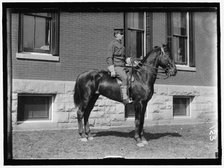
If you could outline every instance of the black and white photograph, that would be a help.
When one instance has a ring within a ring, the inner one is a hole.
[[[3,111],[4,165],[174,165],[220,165],[222,153],[221,146],[221,124],[220,33],[220,2],[152,2],[148,1],[142,2],[45,2],[2,2],[3,89],[4,102]]]

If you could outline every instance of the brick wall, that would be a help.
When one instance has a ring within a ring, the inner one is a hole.
[[[64,12],[60,14],[60,61],[58,62],[35,61],[27,60],[22,60],[16,59],[16,53],[18,50],[18,14],[12,14],[12,31],[13,65],[13,79],[32,79],[51,80],[74,81],[79,73],[92,69],[105,69],[107,65],[105,60],[106,58],[108,44],[113,38],[113,28],[124,28],[124,18],[123,13],[68,13]],[[183,71],[178,71],[178,75],[173,78],[170,78],[166,80],[157,80],[156,83],[161,84],[194,85],[215,86],[217,80],[216,75],[217,71],[216,70],[217,57],[216,44],[217,37],[216,26],[216,14],[213,12],[196,12],[194,15],[194,27],[195,35],[194,39],[195,43],[196,71],[195,72]],[[147,40],[147,42],[153,42],[153,45],[159,45],[162,43],[166,42],[166,17],[165,13],[152,13],[152,36],[153,40]]]

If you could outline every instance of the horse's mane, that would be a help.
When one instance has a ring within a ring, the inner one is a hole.
[[[162,48],[158,46],[155,46],[152,50],[148,52],[144,58],[140,61],[141,66],[142,65],[146,62],[148,58],[152,53],[156,52]]]

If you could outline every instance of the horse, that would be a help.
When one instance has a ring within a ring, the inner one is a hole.
[[[137,66],[131,68],[132,70],[132,77],[135,81],[131,81],[131,85],[129,89],[133,101],[133,105],[135,114],[135,132],[134,139],[136,140],[137,146],[141,147],[148,144],[148,143],[144,136],[144,129],[143,131],[145,113],[148,101],[152,98],[154,91],[154,84],[157,78],[157,75],[161,69],[163,72],[168,77],[176,75],[177,71],[176,66],[173,60],[170,56],[170,53],[167,45],[162,45],[162,47],[155,46],[150,52],[149,51],[143,59],[139,61]],[[122,100],[120,86],[117,81],[116,78],[112,78],[107,70],[101,70],[93,69],[78,75],[74,89],[74,103],[78,108],[77,112],[78,126],[78,131],[80,136],[81,141],[85,141],[92,140],[93,138],[90,132],[89,124],[88,120],[95,103],[100,95],[104,96],[108,98],[122,103]],[[83,126],[83,117],[84,119],[84,129]]]

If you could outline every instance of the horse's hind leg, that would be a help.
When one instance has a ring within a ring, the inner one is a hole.
[[[78,111],[77,112],[78,126],[79,136],[80,134],[81,139],[79,140],[83,141],[87,141],[86,136],[84,132],[83,126],[83,122],[84,112],[83,107],[79,107]]]
[[[84,114],[84,127],[85,133],[88,139],[91,140],[94,138],[91,136],[89,125],[89,121],[88,121],[91,111],[93,108],[95,104],[95,103],[97,100],[99,96],[100,95],[94,95],[89,101],[89,102]]]

